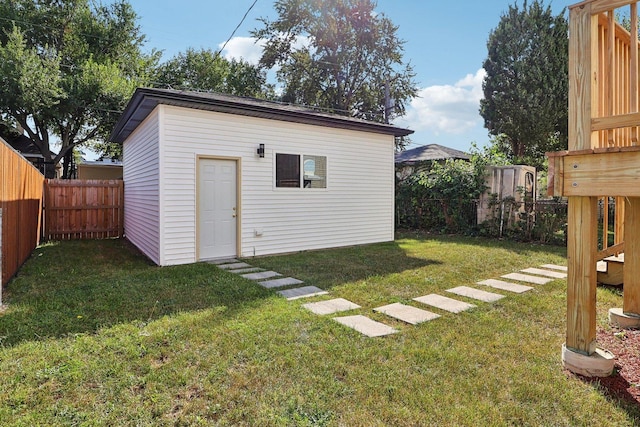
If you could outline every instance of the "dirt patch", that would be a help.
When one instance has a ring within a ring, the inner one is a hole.
[[[599,327],[597,331],[597,341],[599,347],[610,351],[616,356],[616,360],[614,372],[612,376],[601,378],[583,378],[585,381],[598,384],[612,397],[640,405],[640,330],[632,330],[618,329],[614,327],[609,331]]]

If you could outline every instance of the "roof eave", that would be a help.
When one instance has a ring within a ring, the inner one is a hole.
[[[146,117],[158,104],[174,105],[212,111],[308,124],[378,133],[402,137],[411,134],[415,131],[385,124],[370,122],[361,122],[335,116],[323,115],[311,112],[285,110],[259,105],[194,96],[184,92],[161,92],[146,88],[139,88],[135,92],[110,137],[111,141],[122,143],[128,136]]]

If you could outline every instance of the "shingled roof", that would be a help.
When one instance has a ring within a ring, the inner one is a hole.
[[[397,163],[414,164],[419,162],[428,161],[446,160],[450,159],[455,160],[455,159],[470,160],[470,156],[464,152],[437,144],[429,144],[395,154],[395,162]]]
[[[412,130],[396,127],[392,125],[368,121],[350,117],[316,111],[310,108],[262,100],[215,93],[183,91],[168,89],[137,88],[112,133],[110,141],[122,143],[151,112],[159,104],[176,106],[262,118],[308,124],[386,134],[398,137],[412,134]]]

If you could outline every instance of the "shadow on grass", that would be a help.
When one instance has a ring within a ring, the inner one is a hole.
[[[373,276],[384,276],[429,266],[441,265],[442,261],[409,256],[405,249],[401,248],[399,242],[386,242],[373,244],[305,252],[256,258],[246,260],[252,265],[272,270],[304,280],[306,284],[316,285],[326,290],[348,282],[363,280]]]
[[[446,234],[435,234],[420,230],[397,230],[396,239],[400,239],[435,240],[448,243],[456,243],[475,246],[481,246],[485,248],[497,248],[509,250],[516,254],[533,253],[552,253],[566,257],[566,246],[562,246],[547,244],[536,242],[519,242],[505,239],[476,236],[450,235]]]
[[[148,322],[172,313],[225,306],[229,316],[235,311],[250,306],[273,294],[246,280],[205,263],[160,268],[154,265],[125,240],[103,240],[99,241],[72,241],[47,244],[37,249],[5,289],[4,298],[7,308],[0,316],[0,345],[12,346],[24,341],[59,337],[77,333],[93,333],[100,328],[131,321]]]
[[[599,378],[595,377],[592,378],[576,375],[580,380],[590,385],[607,396],[613,401],[617,402],[617,405],[627,413],[636,423],[640,423],[640,396],[635,396],[628,391],[632,385],[616,371],[612,376]]]

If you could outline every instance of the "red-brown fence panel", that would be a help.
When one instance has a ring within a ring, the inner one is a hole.
[[[64,180],[50,179],[46,181],[44,203],[45,226],[44,237],[48,240],[101,239],[108,238],[118,238],[123,236],[124,185],[122,180]]]
[[[0,218],[1,225],[0,256],[2,268],[1,281],[2,285],[8,282],[18,269],[26,260],[39,243],[41,226],[42,200],[44,177],[33,165],[14,150],[5,141],[0,138]],[[1,303],[1,289],[0,285],[0,305]]]

